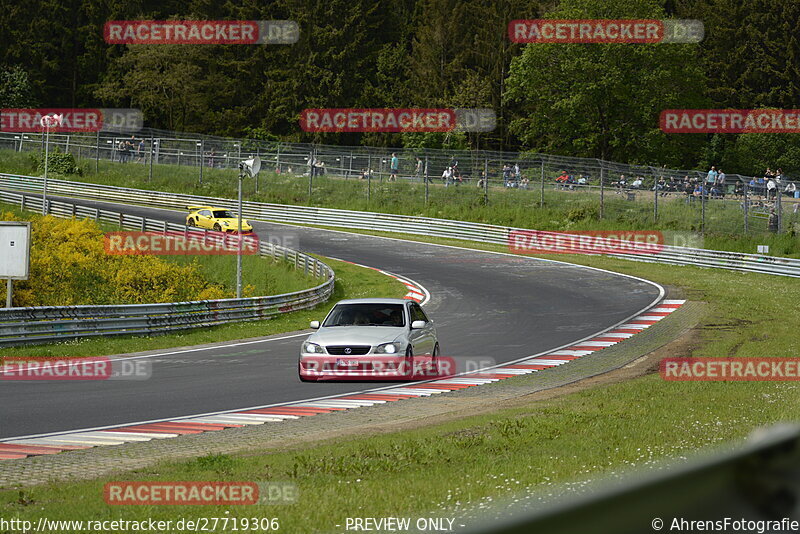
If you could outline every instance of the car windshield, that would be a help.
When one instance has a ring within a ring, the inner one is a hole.
[[[405,326],[405,321],[402,304],[362,303],[364,304],[341,304],[336,306],[324,322],[323,327],[348,326],[378,326],[401,327]]]
[[[228,210],[214,210],[212,215],[216,218],[235,218],[235,215],[233,214]]]

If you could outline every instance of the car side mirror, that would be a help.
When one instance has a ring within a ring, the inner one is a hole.
[[[320,322],[318,321],[311,321],[310,324],[310,328],[313,329],[318,329],[320,326]]]
[[[421,320],[416,320],[411,323],[411,329],[421,329],[425,327],[426,326],[426,322]]]

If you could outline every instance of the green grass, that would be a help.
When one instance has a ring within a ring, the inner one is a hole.
[[[430,186],[427,204],[424,184],[401,181],[394,183],[374,179],[370,187],[365,180],[318,177],[314,179],[311,199],[308,194],[308,177],[264,172],[260,174],[258,194],[253,180],[246,181],[244,193],[246,200],[425,216],[556,231],[617,230],[699,231],[701,226],[701,207],[699,202],[686,203],[682,194],[659,198],[659,217],[656,223],[653,219],[653,197],[651,192],[638,192],[636,201],[628,201],[609,188],[605,195],[604,219],[599,219],[600,205],[598,192],[558,191],[548,182],[544,192],[544,208],[540,207],[539,183],[532,183],[529,190],[490,188],[488,206],[483,203],[483,191],[472,185],[444,188],[437,182]],[[155,164],[152,181],[148,181],[149,166],[140,164],[123,164],[101,161],[98,175],[94,171],[95,160],[82,160],[79,165],[84,169],[84,175],[61,178],[111,185],[229,198],[235,198],[237,182],[234,170],[204,169],[204,181],[200,185],[197,168]],[[790,232],[776,236],[766,231],[766,219],[750,218],[750,234],[745,236],[742,212],[738,202],[706,202],[706,248],[755,253],[757,244],[770,244],[772,254],[800,257],[800,217],[786,203],[784,225]],[[0,171],[38,174],[29,154],[3,150],[0,154]]]
[[[389,434],[336,439],[325,443],[299,446],[288,444],[279,451],[207,457],[185,462],[162,462],[150,468],[90,481],[53,484],[0,493],[0,514],[4,517],[86,519],[174,518],[191,515],[234,517],[279,517],[282,532],[333,531],[346,517],[421,516],[454,516],[464,509],[505,498],[546,493],[591,479],[620,473],[666,459],[679,460],[701,448],[744,437],[756,427],[800,418],[800,391],[794,383],[740,383],[664,382],[655,374],[638,379],[431,426]],[[795,308],[800,292],[792,279],[697,268],[642,264],[607,258],[579,258],[582,263],[632,274],[684,289],[689,299],[708,302],[708,311],[701,330],[701,344],[683,356],[794,356],[800,353],[800,340],[787,310]],[[248,507],[108,507],[102,500],[103,483],[114,480],[253,480],[292,481],[298,485],[302,499],[295,505],[256,509]]]
[[[375,297],[402,297],[408,289],[396,280],[373,270],[318,256],[336,271],[335,290],[329,301],[312,309],[288,313],[269,320],[235,323],[208,328],[191,329],[184,332],[154,336],[112,336],[25,347],[19,347],[0,349],[0,360],[11,357],[71,357],[100,356],[178,347],[210,343],[216,343],[306,329],[310,320],[321,320],[337,301],[348,298]]]

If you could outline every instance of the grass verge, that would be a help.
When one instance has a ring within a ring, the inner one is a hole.
[[[207,456],[187,462],[164,462],[146,469],[91,481],[47,485],[0,493],[0,515],[34,520],[40,517],[71,519],[173,519],[195,515],[237,518],[278,517],[284,532],[313,532],[337,530],[347,517],[424,516],[454,517],[499,498],[546,495],[557,489],[579,488],[586,480],[619,473],[665,459],[679,460],[697,449],[743,437],[754,428],[779,421],[796,420],[800,417],[800,390],[792,383],[739,383],[664,382],[655,374],[637,379],[422,428],[382,435],[337,439],[329,442],[246,454]],[[787,310],[794,309],[800,293],[793,279],[697,268],[644,264],[615,259],[581,257],[576,262],[635,275],[683,289],[689,299],[708,302],[708,312],[698,332],[699,343],[681,356],[792,356],[800,353],[800,341]],[[103,483],[112,480],[254,480],[293,481],[302,492],[299,504],[269,508],[231,507],[108,507],[102,500]]]

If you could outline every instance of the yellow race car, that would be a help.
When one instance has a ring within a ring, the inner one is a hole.
[[[189,213],[186,217],[186,226],[204,228],[222,232],[238,232],[238,218],[229,209],[207,206],[187,206]],[[242,220],[242,233],[252,232],[253,228],[246,220]]]

